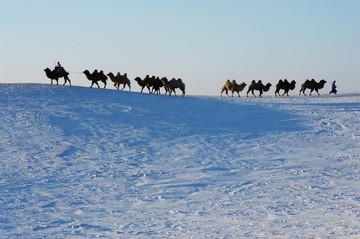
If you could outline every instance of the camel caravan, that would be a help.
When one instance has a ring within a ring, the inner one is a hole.
[[[178,89],[182,92],[181,96],[185,96],[185,85],[181,78],[173,78],[169,80],[165,77],[160,78],[158,77],[146,75],[144,79],[137,77],[134,79],[138,84],[141,88],[141,94],[146,86],[148,90],[149,94],[161,94],[161,89],[163,88],[165,92],[164,94],[169,96],[173,95],[177,96],[176,89]],[[99,82],[102,82],[104,90],[106,88],[108,77],[113,83],[114,87],[118,90],[124,90],[126,86],[131,92],[131,82],[126,73],[122,74],[118,71],[116,75],[110,71],[107,75],[102,70],[98,71],[96,68],[91,74],[87,69],[82,72],[85,76],[91,83],[90,88],[91,88],[95,85],[100,88]],[[56,66],[52,72],[48,67],[44,70],[47,77],[51,80],[52,85],[54,79],[58,85],[59,78],[65,78],[64,86],[68,81],[71,86],[71,82],[68,76],[69,74],[64,68],[60,66]],[[122,84],[122,88],[120,88]],[[60,63],[57,64],[60,65]]]
[[[276,97],[281,96],[285,96],[283,95],[289,96],[289,91],[294,90],[296,85],[295,79],[290,82],[286,79],[280,79],[276,85],[275,94]],[[228,97],[229,95],[228,93],[230,90],[231,94],[232,98],[235,91],[236,92],[240,98],[240,92],[245,89],[247,84],[244,82],[240,84],[236,83],[236,79],[231,81],[228,79],[225,83],[221,89],[220,97],[224,91]],[[310,88],[310,96],[313,91],[316,91],[318,95],[320,95],[318,91],[323,88],[326,82],[323,78],[320,82],[317,82],[313,79],[311,80],[307,79],[301,86],[300,90],[299,95],[304,94],[306,97],[305,90]],[[257,96],[254,94],[255,90],[260,92],[259,93],[258,97],[262,97],[263,93],[269,91],[272,84],[268,82],[265,86],[260,79],[257,83],[254,79],[249,86],[248,84],[247,97],[248,97],[250,92],[255,97]],[[284,90],[283,94],[280,94],[280,90]]]
[[[173,95],[177,96],[177,89],[182,92],[181,96],[185,96],[185,85],[181,78],[173,78],[169,80],[165,77],[158,77],[146,75],[144,78],[137,77],[133,80],[141,87],[141,94],[146,87],[149,94],[161,94],[161,89],[164,89],[164,95]],[[127,87],[130,92],[131,90],[131,82],[126,73],[122,74],[118,71],[116,75],[110,71],[107,75],[102,70],[98,71],[96,68],[91,74],[87,69],[82,72],[91,83],[91,88],[95,85],[100,88],[99,82],[102,82],[104,90],[106,87],[108,78],[110,79],[117,90],[123,90]],[[220,97],[225,93],[228,97],[230,91],[233,98],[235,92],[240,98],[240,92],[247,88],[246,96],[249,97],[249,92],[255,97],[261,97],[264,93],[269,91],[272,85],[271,83],[263,84],[261,80],[257,81],[253,80],[248,86],[245,82],[239,83],[234,80],[227,79],[221,90]],[[58,63],[58,64],[53,71],[48,68],[44,69],[46,75],[51,81],[51,85],[55,79],[57,86],[60,78],[64,78],[64,85],[68,83],[71,85],[71,82],[69,78],[69,73]],[[275,97],[285,96],[289,96],[289,92],[295,89],[296,85],[295,79],[290,82],[286,79],[280,79],[275,87]],[[306,79],[300,88],[299,95],[303,94],[306,96],[305,92],[308,88],[310,91],[310,97],[314,90],[320,96],[319,90],[323,88],[326,83],[327,82],[323,79],[318,82],[313,79],[312,80]],[[259,91],[259,95],[255,95],[255,91]]]

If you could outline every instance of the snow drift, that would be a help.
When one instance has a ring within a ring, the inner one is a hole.
[[[355,238],[360,236],[360,94],[307,97],[294,96],[288,97],[241,98],[188,96],[184,98],[94,89],[31,84],[0,84],[0,236],[14,238],[41,238],[49,236],[56,238],[243,238]]]

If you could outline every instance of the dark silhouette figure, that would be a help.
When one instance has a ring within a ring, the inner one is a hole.
[[[335,85],[336,81],[333,81],[332,86],[332,88],[330,92],[329,93],[329,94],[333,93],[336,94],[337,92],[336,88],[338,87]]]
[[[63,67],[61,67],[61,70],[58,70],[55,66],[55,69],[51,71],[49,68],[44,69],[45,72],[47,77],[50,79],[51,79],[51,84],[53,84],[53,80],[55,80],[58,86],[58,80],[63,77],[64,79],[65,80],[63,85],[65,85],[68,81],[71,87],[71,82],[68,76],[69,75],[68,71],[67,73]]]

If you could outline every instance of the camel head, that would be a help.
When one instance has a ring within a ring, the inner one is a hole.
[[[319,83],[318,85],[319,89],[323,88],[326,82],[326,80],[322,79]]]
[[[106,75],[110,77],[110,79],[113,79],[115,77],[113,73],[111,72],[110,72]]]
[[[272,85],[271,83],[267,83],[264,87],[263,91],[264,89],[264,92],[267,92],[270,88]]]
[[[290,90],[294,90],[296,85],[296,81],[294,80],[292,80],[289,87]]]

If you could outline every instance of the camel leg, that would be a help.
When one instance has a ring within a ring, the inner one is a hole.
[[[104,85],[104,89],[105,89],[107,84],[106,81],[103,81]]]
[[[254,90],[252,90],[252,94],[255,98],[257,96],[254,94]]]
[[[223,92],[227,90],[226,89],[222,89],[220,96],[222,96]]]
[[[64,77],[64,84],[62,85],[65,85],[68,81],[71,87],[71,82],[69,78],[65,76]]]
[[[306,96],[307,96],[305,93],[305,89],[301,89],[299,93],[300,96],[302,92],[303,93],[305,97]]]

